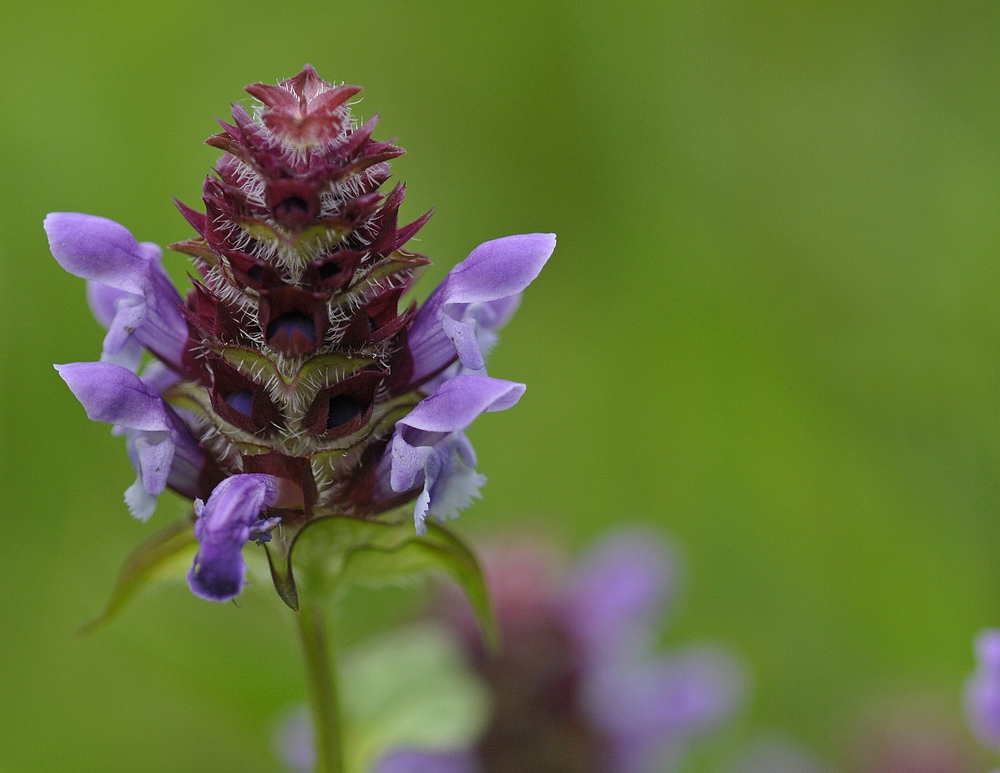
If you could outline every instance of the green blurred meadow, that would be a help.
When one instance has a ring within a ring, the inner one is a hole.
[[[189,236],[169,196],[194,204],[216,151],[201,144],[247,83],[289,77],[310,61],[324,77],[365,86],[360,115],[382,114],[379,138],[397,137],[409,153],[393,166],[409,187],[404,216],[438,207],[418,247],[436,262],[421,284],[422,296],[480,241],[512,233],[555,230],[560,245],[492,356],[491,373],[530,385],[516,410],[483,418],[470,432],[491,483],[458,525],[471,538],[522,530],[554,535],[578,550],[602,531],[637,522],[663,530],[683,551],[686,579],[663,642],[716,639],[742,655],[753,674],[752,698],[737,724],[701,756],[706,770],[760,732],[793,737],[839,770],[850,771],[865,722],[894,706],[926,705],[960,729],[960,688],[972,665],[971,636],[1000,620],[1000,9],[997,3],[742,1],[459,3],[226,1],[6,3],[0,33],[0,171],[6,193],[0,212],[0,404],[4,541],[0,580],[0,771],[279,771],[268,747],[271,719],[304,694],[288,613],[257,587],[234,605],[208,605],[177,584],[146,593],[106,630],[82,639],[72,632],[100,608],[128,549],[184,508],[179,498],[165,498],[148,526],[130,520],[120,497],[133,478],[121,441],[87,419],[50,364],[97,358],[103,333],[88,314],[81,281],[63,273],[49,255],[40,222],[49,210],[107,215],[161,245]],[[414,592],[360,590],[347,604],[340,638],[349,645],[415,608]],[[187,272],[182,256],[167,254],[167,266],[180,283]]]

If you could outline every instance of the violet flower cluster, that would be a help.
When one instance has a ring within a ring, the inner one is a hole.
[[[483,650],[473,619],[457,597],[447,604],[443,613],[465,643],[469,659],[489,689],[493,704],[493,716],[479,741],[467,748],[439,751],[396,749],[376,764],[374,773],[535,773],[542,770],[563,773],[647,773],[665,771],[678,762],[692,741],[720,725],[740,705],[743,685],[742,672],[727,656],[702,646],[677,652],[648,655],[662,612],[674,588],[674,565],[664,546],[650,534],[622,533],[601,542],[563,577],[553,575],[551,557],[533,546],[523,545],[486,556],[486,571],[498,613],[503,649],[497,656]]]
[[[207,142],[225,152],[202,188],[205,214],[176,203],[198,236],[170,247],[192,257],[199,276],[184,300],[165,274],[157,245],[138,242],[125,227],[101,217],[71,213],[51,213],[44,222],[52,253],[65,270],[86,280],[92,313],[107,330],[100,361],[56,366],[92,420],[110,424],[122,436],[137,477],[124,496],[132,516],[147,521],[166,488],[194,500],[198,554],[187,577],[192,591],[202,598],[224,602],[240,594],[247,573],[241,552],[247,541],[267,542],[276,527],[292,529],[330,515],[377,519],[412,501],[416,530],[422,533],[426,517],[452,519],[477,496],[485,479],[476,472],[476,455],[464,431],[481,413],[511,408],[524,392],[525,385],[486,376],[485,358],[497,334],[516,309],[523,289],[537,276],[556,244],[551,233],[511,236],[482,244],[452,271],[422,306],[399,304],[429,260],[405,247],[431,214],[402,227],[396,222],[405,187],[379,192],[390,176],[388,161],[404,152],[393,144],[372,139],[377,116],[358,126],[347,102],[361,89],[327,83],[308,65],[299,75],[275,85],[254,84],[246,89],[258,102],[252,112],[236,104],[233,120]]]

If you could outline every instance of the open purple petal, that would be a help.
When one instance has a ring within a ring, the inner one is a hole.
[[[276,480],[271,475],[255,474],[240,474],[228,478],[219,483],[206,504],[196,503],[198,517],[193,530],[199,543],[199,549],[187,578],[192,592],[203,599],[221,602],[230,600],[240,594],[245,582],[246,566],[242,557],[242,547],[250,537],[252,527],[258,522],[265,507],[272,506],[277,500]]]
[[[432,395],[420,401],[412,412],[396,423],[397,432],[401,430],[408,442],[424,445],[434,443],[440,437],[436,437],[429,443],[418,440],[426,433],[429,437],[464,430],[482,413],[508,409],[518,402],[526,387],[522,384],[480,375],[464,374],[450,380],[444,384]]]
[[[149,388],[154,392],[162,394],[163,391],[177,384],[181,379],[180,375],[158,360],[151,360],[145,367],[140,375],[140,380]]]
[[[975,646],[977,665],[976,671],[966,684],[964,695],[966,711],[969,723],[979,739],[990,748],[1000,751],[1000,629],[989,629],[980,633],[976,639]]]
[[[419,486],[423,488],[415,503],[414,518],[418,533],[425,533],[424,519],[429,514],[441,520],[457,517],[458,512],[478,497],[485,478],[475,472],[476,457],[471,445],[462,432],[482,413],[507,409],[516,403],[525,390],[525,385],[479,375],[464,374],[447,381],[432,395],[424,399],[405,417],[398,421],[387,455],[390,461],[389,480],[393,492],[402,493]]]
[[[174,445],[174,454],[170,469],[167,485],[172,490],[190,499],[194,499],[199,493],[202,475],[205,465],[205,452],[184,427],[176,427],[180,422],[175,422],[176,430],[170,434]]]
[[[507,237],[487,242],[479,246],[461,263],[453,269],[420,309],[409,331],[408,343],[414,362],[413,385],[419,385],[440,372],[458,357],[468,370],[479,371],[484,367],[484,346],[489,349],[495,339],[482,337],[481,331],[493,331],[507,322],[517,306],[520,294],[538,275],[555,247],[555,236],[551,234],[527,234]]]
[[[152,495],[157,495],[163,492],[166,488],[173,456],[173,444],[166,442],[157,442],[157,437],[150,437],[154,433],[145,433],[136,439],[135,448],[145,487]]]
[[[84,407],[90,420],[114,424],[128,429],[151,431],[168,431],[170,427],[165,404],[159,394],[143,383],[136,374],[122,366],[105,362],[83,362],[54,366],[74,394]]]
[[[130,293],[98,282],[87,280],[86,285],[86,294],[89,307],[96,320],[106,329],[110,328],[116,314],[118,301],[130,297]]]
[[[408,491],[417,486],[421,475],[426,474],[429,465],[438,464],[437,455],[432,446],[415,446],[408,443],[404,440],[402,435],[397,432],[393,437],[388,453],[391,462],[390,477],[390,483],[393,491],[399,493]],[[426,502],[422,507],[426,511]]]
[[[146,490],[140,473],[134,482],[125,490],[124,501],[133,517],[142,522],[148,521],[154,513],[157,505],[158,497]]]
[[[127,315],[118,313],[118,302],[129,303],[131,299],[140,297],[94,281],[86,281],[88,303],[95,318],[104,327],[110,330],[104,339],[101,361],[117,364],[136,372],[140,366],[144,349],[132,333],[139,322],[127,327]],[[115,329],[111,329],[115,323]]]
[[[113,424],[116,432],[126,435],[129,458],[137,474],[137,481],[126,491],[125,500],[133,516],[145,521],[152,515],[158,497],[167,485],[185,496],[195,497],[205,454],[189,431],[164,402],[158,391],[158,381],[163,379],[156,368],[148,381],[142,379],[125,367],[110,362],[58,364],[56,369],[82,404],[92,420]]]
[[[140,251],[138,243],[129,230],[112,220],[87,214],[58,212],[47,215],[44,224],[53,256],[66,271],[82,278],[96,281],[133,294],[142,295],[146,289],[148,269],[146,260]]]
[[[426,476],[425,489],[428,495],[426,515],[430,515],[442,522],[457,518],[460,512],[470,506],[475,499],[481,498],[480,490],[486,484],[486,477],[476,472],[476,455],[471,443],[464,433],[458,432],[451,434],[433,448],[441,461],[439,468],[434,476]]]
[[[137,341],[167,363],[179,369],[187,338],[187,328],[182,312],[182,301],[160,264],[160,250],[155,244],[139,243],[125,227],[105,218],[75,213],[50,213],[44,221],[52,254],[64,269],[75,275],[126,294],[124,298],[114,298],[114,313],[109,320],[111,292],[105,292],[95,299],[91,292],[91,304],[99,321],[110,329],[104,350],[110,356],[116,355],[124,345],[124,339],[134,334]],[[128,316],[116,322],[119,314]]]
[[[128,344],[132,341],[139,343],[138,339],[133,338],[134,332],[141,327],[146,315],[146,305],[136,296],[127,296],[116,305],[116,313],[108,330],[103,346],[104,354],[116,355]]]

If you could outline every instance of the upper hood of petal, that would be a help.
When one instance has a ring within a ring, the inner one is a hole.
[[[556,244],[555,234],[527,234],[510,236],[483,243],[451,271],[418,312],[408,334],[408,344],[414,363],[413,385],[419,385],[440,372],[458,357],[467,368],[477,371],[484,366],[484,358],[476,333],[477,325],[484,324],[493,331],[507,322],[517,306],[520,294],[538,275],[552,253]],[[476,313],[468,314],[470,308],[481,304],[493,305],[488,314]]]
[[[146,282],[146,260],[137,241],[127,228],[107,218],[78,213],[56,212],[46,216],[44,224],[52,254],[66,271],[82,278],[97,281],[122,291],[142,295]]]
[[[138,242],[124,226],[105,218],[77,213],[50,213],[44,223],[53,256],[66,271],[101,286],[91,288],[88,293],[92,309],[103,326],[110,328],[105,343],[105,354],[113,359],[132,338],[179,371],[188,333],[182,310],[182,299],[160,264],[161,251],[155,244]]]
[[[482,413],[505,410],[516,404],[527,388],[524,384],[478,375],[467,374],[458,376],[446,382],[431,396],[423,400],[405,417],[397,423],[397,428],[401,426],[432,433],[446,433],[464,430]]]
[[[61,376],[84,407],[90,420],[108,423],[134,430],[165,431],[170,429],[170,424],[162,398],[136,375],[126,368],[116,364],[104,362],[83,362],[54,366]]]

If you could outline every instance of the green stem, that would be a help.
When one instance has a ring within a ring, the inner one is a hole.
[[[317,603],[308,599],[303,599],[297,616],[300,639],[305,662],[307,683],[316,732],[317,773],[343,773],[344,768],[341,724],[335,668],[332,663],[332,648],[328,648],[323,622],[322,610]]]

